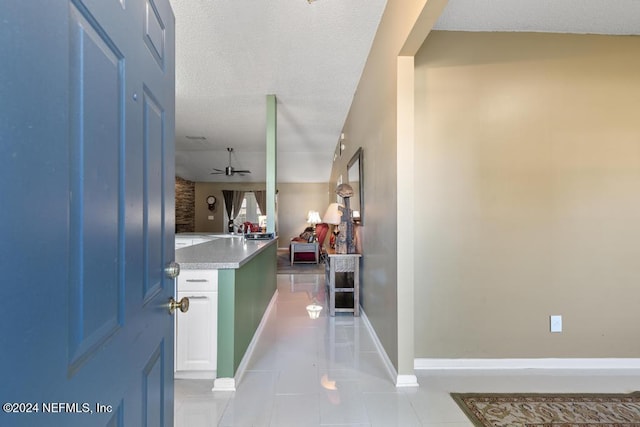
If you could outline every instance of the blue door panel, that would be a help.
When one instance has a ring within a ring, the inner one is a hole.
[[[163,199],[164,188],[162,163],[165,143],[164,138],[164,130],[165,126],[163,109],[149,88],[145,87],[143,99],[143,114],[144,120],[143,127],[144,133],[143,137],[145,153],[144,158],[144,191],[146,203],[144,224],[145,230],[146,261],[145,300],[149,299],[161,290],[164,274],[156,267],[164,265],[163,258],[163,246],[162,235],[152,231],[164,228]]]
[[[165,390],[164,386],[163,367],[165,362],[164,353],[164,348],[161,344],[154,352],[144,368],[143,375],[143,393],[144,397],[143,402],[142,413],[143,417],[142,422],[142,426],[146,427],[159,426],[165,425],[163,420],[164,416],[162,405]]]
[[[68,279],[67,253],[68,248],[66,223],[68,219],[67,204],[58,202],[68,200],[68,151],[56,143],[58,135],[68,135],[68,93],[66,85],[58,83],[69,78],[66,65],[68,42],[67,37],[50,37],[58,30],[59,22],[67,23],[68,10],[50,3],[0,1],[0,14],[3,23],[0,27],[0,57],[12,60],[0,61],[0,155],[4,165],[0,169],[0,201],[0,269],[5,272],[3,278],[4,301],[3,320],[0,324],[0,368],[4,382],[0,390],[0,399],[4,402],[26,402],[29,397],[34,398],[33,388],[45,389],[62,375],[53,370],[48,358],[67,361],[67,329],[57,321],[66,314],[68,295],[53,284],[55,279]],[[0,425],[20,425],[15,415],[0,413]]]
[[[173,416],[173,320],[166,308],[175,283],[163,276],[163,267],[173,259],[174,54],[174,20],[168,0],[143,1],[103,0],[72,0],[51,2],[0,1],[0,57],[12,59],[0,62],[0,183],[0,265],[7,285],[0,338],[0,365],[3,377],[0,398],[3,402],[60,402],[81,410],[89,403],[91,413],[58,412],[22,414],[0,413],[0,425],[57,427],[171,425]],[[97,411],[97,403],[110,410]]]
[[[158,64],[160,68],[164,70],[165,65],[164,61],[165,51],[164,47],[165,39],[165,25],[155,3],[151,0],[147,0],[145,6],[145,43]]]
[[[71,284],[70,307],[70,369],[73,371],[116,331],[122,319],[123,304],[121,279],[124,265],[120,248],[124,237],[119,231],[120,211],[123,200],[121,186],[123,171],[120,162],[124,144],[122,131],[124,127],[122,97],[124,85],[124,68],[122,56],[86,9],[80,10],[71,5],[71,20],[70,55],[72,59],[70,86],[73,110],[70,131],[71,136],[70,177],[71,188],[70,217],[71,244],[70,263]]]

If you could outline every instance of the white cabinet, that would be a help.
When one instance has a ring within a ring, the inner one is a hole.
[[[216,378],[217,352],[217,332],[218,270],[182,270],[178,277],[177,288],[177,298],[178,302],[184,297],[188,297],[190,302],[188,313],[177,313],[175,325],[175,378],[191,378],[212,379]]]
[[[215,239],[215,237],[209,236],[185,235],[175,235],[175,249],[178,249],[199,244],[207,242]]]

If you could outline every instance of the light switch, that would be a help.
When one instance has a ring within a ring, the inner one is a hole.
[[[208,220],[214,220],[214,216],[213,215],[209,215],[208,218]]]
[[[560,315],[551,315],[550,318],[550,331],[553,332],[562,332],[562,316]]]

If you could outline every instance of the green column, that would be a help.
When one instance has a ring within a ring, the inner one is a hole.
[[[267,117],[266,140],[266,171],[267,223],[267,232],[276,232],[276,186],[277,176],[276,174],[277,168],[277,101],[275,95],[267,95]]]

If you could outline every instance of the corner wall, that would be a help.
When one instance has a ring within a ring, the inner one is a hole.
[[[416,25],[429,7],[425,1],[388,2],[384,12],[348,116],[343,129],[345,136],[345,150],[334,164],[329,186],[334,189],[340,175],[346,177],[346,165],[357,149],[362,146],[364,153],[364,196],[365,202],[363,224],[361,230],[363,257],[362,265],[361,304],[387,355],[400,376],[413,374],[413,334],[406,339],[404,323],[413,316],[399,316],[399,304],[406,295],[404,288],[407,284],[398,281],[398,245],[407,244],[397,231],[399,223],[402,219],[397,216],[398,203],[397,192],[399,183],[397,178],[398,100],[398,58]],[[439,12],[444,5],[442,1],[430,1]],[[414,224],[406,224],[406,231],[411,232]]]
[[[416,57],[416,179],[420,184],[415,190],[416,216],[422,220],[417,230],[415,311],[416,358],[613,358],[637,357],[640,352],[638,336],[640,289],[640,223],[640,121],[638,117],[640,87],[640,37],[514,33],[476,33],[432,32]],[[553,314],[563,315],[563,333],[549,333],[549,318]]]

